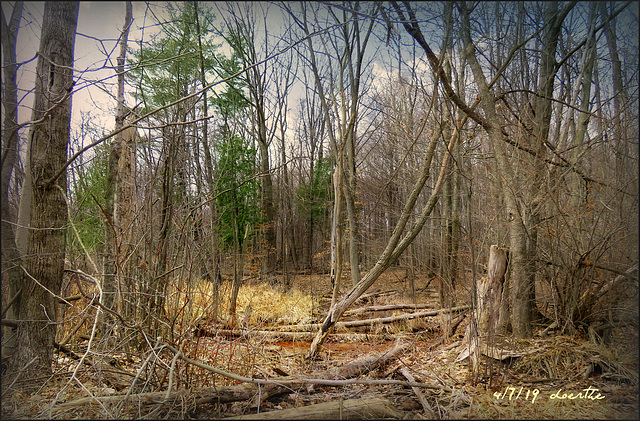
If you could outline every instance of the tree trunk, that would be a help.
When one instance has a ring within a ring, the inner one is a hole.
[[[558,2],[548,2],[544,13],[546,25],[543,37],[542,57],[538,77],[538,94],[535,101],[535,112],[532,124],[533,132],[531,149],[536,151],[529,168],[530,177],[528,181],[530,191],[521,207],[525,212],[512,213],[519,232],[512,234],[512,247],[514,264],[511,279],[513,291],[512,312],[512,325],[515,336],[525,338],[532,337],[532,320],[537,317],[537,308],[535,304],[535,290],[538,231],[545,202],[542,197],[543,193],[543,185],[549,172],[545,161],[552,113],[552,103],[556,71],[556,51],[564,19],[575,4],[570,3],[558,10]],[[522,218],[521,213],[526,214]],[[517,255],[523,253],[522,257]]]
[[[121,171],[130,171],[130,151],[131,147],[128,143],[135,140],[134,136],[136,129],[132,128],[116,135],[112,142],[109,158],[109,164],[105,194],[106,212],[109,226],[106,230],[106,250],[103,258],[104,272],[102,289],[104,294],[103,303],[107,308],[115,310],[116,296],[118,296],[118,305],[122,306],[122,300],[119,273],[124,256],[120,249],[126,242],[123,231],[128,223],[127,218],[123,218],[131,204],[132,198],[122,194],[128,191],[122,184],[133,181],[131,177]],[[124,68],[129,30],[132,20],[132,6],[130,1],[126,2],[125,20],[120,39],[120,52],[118,57],[116,70],[118,87],[117,94],[117,109],[114,129],[118,130],[123,127],[126,113],[124,99],[124,87],[125,81]],[[113,322],[107,314],[106,317],[110,321],[102,326],[104,330],[114,326],[107,326]],[[130,141],[127,137],[133,137]],[[130,202],[127,207],[126,202]]]
[[[497,322],[498,322],[502,296],[502,290],[505,278],[507,263],[507,250],[496,245],[491,245],[487,273],[487,277],[480,280],[477,286],[477,295],[478,327],[479,335],[483,338],[490,339],[496,331]]]
[[[168,258],[169,256],[170,236],[174,209],[175,189],[174,183],[178,136],[169,128],[163,128],[163,152],[161,198],[161,207],[160,228],[158,236],[154,277],[150,283],[148,292],[151,298],[150,309],[148,314],[151,318],[149,324],[154,332],[160,333],[160,319],[164,313],[165,289],[168,282],[169,264]]]
[[[210,225],[212,236],[210,243],[214,245],[210,247],[205,247],[205,264],[203,270],[204,278],[209,279],[212,284],[213,314],[213,319],[217,320],[219,313],[219,288],[222,281],[220,270],[220,255],[216,246],[217,242],[217,236],[215,224],[217,212],[215,200],[210,200],[209,205],[211,210]],[[216,197],[216,184],[213,177],[214,166],[209,143],[208,118],[205,118],[203,122],[202,135],[202,144],[204,153],[205,175],[210,197]],[[205,61],[203,53],[202,38],[202,33],[200,23],[198,2],[193,0],[193,5],[195,16],[197,38],[199,50],[198,59],[199,59],[200,81],[203,87],[208,85],[206,78]],[[208,117],[208,100],[207,91],[203,91],[203,115]]]
[[[487,276],[480,279],[476,285],[476,298],[474,314],[472,321],[467,327],[463,341],[466,347],[457,359],[457,362],[470,356],[472,360],[473,372],[477,373],[479,365],[479,354],[483,344],[490,347],[494,342],[498,326],[502,297],[502,290],[504,283],[508,259],[508,251],[495,245],[491,245],[487,271]]]
[[[332,307],[336,303],[340,284],[342,276],[342,237],[343,233],[342,212],[343,188],[343,184],[342,180],[343,176],[342,164],[343,160],[343,156],[337,156],[333,176],[334,199],[331,228],[331,257],[330,278],[332,286],[332,296],[331,303]]]
[[[242,240],[242,244],[240,247],[240,242],[236,239],[234,248],[235,252],[234,261],[234,276],[232,284],[232,289],[230,297],[229,313],[232,318],[235,318],[238,293],[243,280],[244,270],[244,262],[250,230],[250,226],[248,224],[245,228],[245,232]],[[236,227],[239,223],[235,222]]]
[[[447,176],[447,171],[453,143],[457,137],[457,132],[449,140],[448,149],[449,153],[445,153],[437,180],[429,198],[419,215],[406,234],[402,236],[409,219],[413,214],[417,199],[430,175],[431,163],[440,133],[436,133],[431,139],[425,155],[421,173],[405,203],[404,207],[390,239],[375,265],[339,302],[332,306],[315,337],[307,354],[307,358],[311,359],[316,358],[322,344],[333,330],[335,325],[346,309],[368,289],[389,266],[394,263],[411,243],[422,229],[436,204],[443,184]]]
[[[492,82],[488,84],[483,70],[475,54],[475,47],[470,36],[470,12],[464,3],[460,10],[465,24],[461,25],[465,56],[469,63],[479,90],[486,118],[473,118],[487,131],[496,155],[498,174],[501,180],[509,221],[509,234],[511,258],[512,318],[513,334],[518,337],[529,337],[533,334],[531,324],[535,300],[535,275],[536,271],[535,258],[537,251],[537,232],[542,204],[541,191],[542,183],[548,171],[545,165],[545,155],[551,115],[551,104],[555,71],[555,53],[560,29],[565,16],[576,3],[569,3],[562,11],[557,11],[557,4],[550,2],[545,15],[547,22],[544,35],[545,45],[538,77],[540,95],[536,97],[536,109],[535,118],[532,122],[535,142],[529,148],[532,156],[526,155],[529,178],[524,181],[529,187],[525,195],[521,194],[522,187],[513,183],[518,179],[515,165],[510,164],[505,144],[505,135],[502,130],[497,112],[496,97],[491,90]],[[470,118],[473,112],[462,102],[459,106]]]
[[[10,208],[10,201],[9,188],[12,175],[17,178],[15,167],[18,160],[18,145],[17,116],[18,102],[16,76],[17,67],[16,58],[16,41],[24,2],[15,2],[10,20],[6,22],[3,8],[1,26],[2,31],[3,75],[3,101],[4,115],[2,139],[2,158],[0,203],[2,219],[1,226],[1,254],[3,285],[6,278],[9,288],[9,298],[16,296],[20,290],[21,271],[19,267],[21,263],[21,254],[17,247],[16,240],[16,229],[12,223],[17,221],[17,214]],[[6,358],[12,355],[15,349],[15,328],[2,326],[2,359]],[[7,319],[16,319],[17,309],[17,303],[7,308],[6,315]]]
[[[45,120],[32,126],[30,134],[33,199],[31,206],[31,226],[33,230],[29,231],[27,253],[25,257],[21,289],[22,293],[18,300],[17,347],[8,369],[10,374],[31,377],[43,376],[46,380],[51,372],[51,362],[56,331],[57,311],[54,294],[58,295],[61,289],[66,245],[67,208],[65,198],[67,186],[66,170],[56,180],[51,177],[65,165],[70,132],[71,94],[73,86],[73,54],[79,2],[45,2],[40,49],[38,56],[33,114],[32,121]]]
[[[18,157],[18,87],[16,81],[17,64],[16,59],[16,40],[22,14],[23,2],[19,1],[13,7],[11,18],[8,25],[2,10],[2,47],[4,84],[2,96],[2,105],[4,109],[4,116],[2,138],[2,188],[0,200],[2,219],[2,268],[3,278],[7,280],[9,285],[9,298],[16,296],[20,290],[21,270],[20,272],[21,255],[16,244],[16,230],[11,222],[16,222],[17,216],[10,206],[9,190],[12,174],[17,177],[14,171]],[[15,349],[15,328],[2,326],[2,359],[12,356]],[[17,304],[15,300],[13,305],[7,308],[6,318],[16,319]]]

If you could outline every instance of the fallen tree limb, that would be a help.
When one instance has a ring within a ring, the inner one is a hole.
[[[54,341],[54,348],[60,352],[66,355],[75,360],[79,360],[82,358],[76,354],[68,348],[63,344],[60,344]],[[83,362],[88,365],[92,365],[87,361]]]
[[[415,393],[425,412],[425,416],[429,419],[434,419],[434,412],[430,405],[418,387],[412,387],[413,392]],[[405,377],[410,382],[415,382],[414,378],[411,374],[406,367],[402,367],[400,371]]]
[[[426,309],[432,309],[434,304],[424,303],[420,304],[393,304],[383,305],[369,306],[361,307],[345,311],[342,315],[346,316],[369,312],[396,310],[407,309],[411,310]]]
[[[397,321],[408,320],[417,318],[434,316],[448,312],[457,312],[469,310],[469,305],[460,306],[444,309],[424,311],[394,316],[361,320],[348,321],[335,323],[335,329],[363,326],[371,326],[377,324],[381,324],[392,323]],[[274,329],[290,331],[310,331],[319,329],[323,324],[313,323],[315,324],[276,326]]]
[[[582,261],[578,262],[578,266],[588,266],[592,265],[597,268],[617,274],[632,280],[638,281],[638,276],[632,274],[638,270],[638,264],[635,264],[625,271],[595,263],[589,263]]]
[[[379,398],[365,398],[342,400],[326,402],[293,408],[225,418],[231,420],[285,419],[290,420],[299,420],[312,419],[325,420],[348,419],[382,419],[386,418],[403,419],[406,412],[397,409],[389,399]]]
[[[255,330],[251,329],[231,330],[227,329],[211,330],[200,328],[196,336],[233,338],[254,337],[271,340],[277,340],[279,339],[288,341],[311,342],[315,334],[312,332],[307,332],[303,331],[299,332],[277,331],[269,330]],[[339,333],[334,334],[335,338],[348,342],[373,341],[391,339],[390,335],[353,332]]]
[[[354,384],[394,384],[432,388],[440,390],[447,390],[441,386],[392,380],[381,380],[353,379],[352,377],[377,369],[409,349],[413,345],[406,343],[402,343],[379,355],[361,359],[342,367],[311,374],[305,378],[293,376],[271,379],[250,378],[225,371],[199,362],[182,355],[180,357],[189,363],[223,376],[243,382],[241,385],[200,388],[193,390],[186,390],[151,392],[136,394],[87,397],[56,405],[53,410],[58,414],[86,404],[120,403],[125,402],[136,408],[154,405],[163,405],[169,408],[172,404],[183,405],[189,401],[192,405],[201,405],[207,403],[225,403],[237,401],[252,401],[252,407],[258,407],[261,402],[271,397],[297,389],[305,385],[316,384],[320,385],[339,386]],[[166,345],[173,353],[180,353],[180,351],[170,346]]]
[[[359,297],[358,300],[362,300],[361,301],[372,298],[377,297],[387,296],[399,294],[399,291],[394,289],[395,290],[380,291],[376,291],[369,293],[364,294]]]
[[[381,354],[363,358],[341,367],[336,367],[322,373],[321,377],[332,379],[350,378],[359,376],[383,365],[387,362],[395,358],[406,351],[412,346],[408,343],[402,343]]]

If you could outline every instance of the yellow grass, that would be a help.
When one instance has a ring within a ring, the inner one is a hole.
[[[263,323],[307,323],[311,321],[313,304],[312,297],[295,288],[285,292],[281,292],[265,283],[248,283],[241,286],[238,293],[236,313],[239,317],[243,317],[249,305],[252,310],[249,321],[250,324]],[[179,288],[175,285],[169,289],[167,294],[168,298],[165,307],[168,315],[181,318],[183,323],[189,324],[197,320],[209,319],[214,306],[212,283],[201,280],[190,287]],[[219,290],[219,308],[218,315],[224,320],[228,315],[231,286],[231,282],[223,282]]]

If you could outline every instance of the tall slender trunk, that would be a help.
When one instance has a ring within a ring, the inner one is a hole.
[[[215,224],[217,212],[215,200],[210,200],[209,204],[211,211],[210,223],[209,228],[214,236],[210,242],[214,246],[205,249],[205,257],[206,265],[203,271],[205,275],[212,283],[213,309],[213,318],[216,319],[219,315],[219,288],[222,280],[220,272],[220,267],[219,263],[220,259],[216,244],[216,240],[217,234]],[[213,178],[214,167],[208,135],[208,118],[204,118],[202,130],[202,142],[205,164],[205,175],[210,197],[215,197],[216,185]],[[193,0],[198,45],[199,47],[199,75],[201,84],[203,87],[208,85],[206,78],[204,54],[203,55],[202,33],[200,24],[198,2]],[[207,91],[203,91],[203,113],[205,117],[208,117],[208,103]]]
[[[1,228],[1,252],[2,276],[8,281],[9,289],[9,299],[20,292],[21,272],[19,268],[22,255],[18,249],[16,241],[16,227],[13,223],[17,222],[17,214],[10,207],[10,183],[13,177],[17,178],[15,167],[18,160],[18,143],[17,118],[18,101],[16,77],[17,66],[16,57],[16,41],[24,3],[20,1],[15,3],[9,22],[7,23],[2,9],[2,21],[3,77],[3,101],[4,115],[2,139],[2,155],[0,204],[2,217]],[[16,344],[15,328],[2,326],[2,358],[10,357],[14,352]],[[17,301],[7,309],[6,318],[14,320],[17,313]]]
[[[127,131],[118,133],[113,140],[109,155],[107,182],[105,190],[105,208],[109,225],[106,230],[106,247],[103,259],[104,272],[102,289],[104,297],[103,303],[107,308],[115,310],[116,296],[118,297],[118,311],[122,313],[122,289],[121,280],[119,276],[126,251],[121,248],[126,242],[124,234],[128,220],[132,197],[129,186],[123,186],[122,183],[132,183],[132,177],[128,174],[123,174],[122,170],[131,172],[130,142],[136,139],[125,139],[125,132],[128,137],[134,137],[135,129],[128,129]],[[115,124],[114,128],[118,130],[124,127],[126,114],[124,96],[124,89],[125,81],[124,68],[129,30],[132,22],[132,2],[126,1],[125,20],[120,39],[120,51],[117,60],[116,72],[117,76],[117,106]],[[103,328],[107,329],[113,321],[108,314],[104,315],[110,323],[104,323]]]
[[[331,306],[333,307],[336,303],[342,275],[342,264],[343,256],[342,252],[343,230],[342,216],[343,190],[343,161],[342,156],[338,156],[333,175],[334,200],[331,229],[331,257],[330,278],[332,286],[332,295]]]
[[[27,378],[46,377],[51,374],[51,363],[57,323],[57,308],[54,294],[59,295],[61,290],[66,246],[67,209],[65,196],[67,189],[66,170],[57,178],[52,177],[65,165],[70,132],[71,98],[73,78],[74,45],[79,6],[79,2],[45,2],[41,40],[36,71],[36,82],[32,120],[37,121],[43,119],[46,111],[50,110],[46,121],[33,125],[30,132],[33,199],[31,206],[31,221],[26,255],[17,315],[17,346],[8,368],[8,373],[21,374]]]
[[[613,70],[613,101],[614,113],[613,117],[614,129],[613,143],[615,154],[615,162],[614,175],[619,188],[626,188],[627,183],[631,182],[631,191],[638,191],[638,167],[629,158],[632,154],[633,135],[634,131],[626,121],[636,121],[626,118],[630,116],[629,109],[629,95],[623,81],[622,64],[618,52],[617,44],[615,18],[612,19],[607,9],[606,2],[599,3],[608,48]],[[638,218],[630,218],[626,215],[629,204],[624,202],[628,200],[627,195],[619,195],[620,220],[627,224],[630,232],[638,232]]]

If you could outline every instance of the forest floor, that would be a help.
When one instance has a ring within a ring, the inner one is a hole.
[[[125,400],[124,395],[136,396],[141,391],[166,393],[170,381],[174,390],[240,385],[239,381],[224,377],[180,360],[172,380],[167,379],[168,367],[176,364],[172,353],[159,353],[157,361],[144,354],[114,352],[110,355],[120,368],[130,373],[130,380],[137,372],[144,373],[144,385],[131,391],[103,369],[87,364],[79,367],[77,361],[60,355],[54,365],[55,374],[34,392],[21,391],[18,384],[2,396],[2,419],[115,419],[213,419],[259,413],[265,419],[272,410],[283,414],[282,419],[292,419],[301,410],[323,402],[336,404],[340,411],[337,416],[320,406],[310,419],[362,418],[439,419],[639,419],[638,371],[638,325],[614,331],[610,346],[596,344],[579,334],[571,337],[550,332],[530,340],[510,342],[511,348],[519,351],[515,357],[499,359],[482,357],[476,374],[472,374],[469,359],[457,362],[462,338],[469,318],[465,317],[451,336],[443,340],[441,315],[337,330],[322,348],[318,359],[311,361],[304,358],[310,344],[310,337],[295,340],[258,333],[276,330],[282,325],[299,326],[304,323],[321,322],[328,307],[330,286],[327,275],[298,275],[290,281],[297,294],[262,285],[247,286],[239,298],[239,313],[247,312],[248,305],[253,308],[242,331],[255,333],[234,335],[214,323],[201,327],[206,334],[193,334],[181,342],[183,352],[193,359],[248,378],[276,379],[291,375],[306,377],[344,367],[366,356],[381,354],[400,343],[408,344],[406,350],[380,367],[359,376],[360,383],[333,385],[303,385],[269,397],[256,406],[256,399],[222,403],[183,394],[167,403],[168,399]],[[419,277],[415,279],[413,294],[404,270],[390,270],[350,309],[395,304],[426,304],[438,309],[437,285]],[[394,407],[385,413],[343,413],[349,402],[373,402],[382,397]],[[282,295],[305,303],[309,315],[290,315],[297,305],[282,301],[290,317],[274,318],[276,297]],[[344,320],[380,318],[430,309],[422,309],[346,312]],[[413,388],[396,382],[407,381],[407,373],[428,387]],[[157,369],[141,369],[145,361],[155,363]],[[462,289],[456,303],[466,303],[465,293]],[[82,343],[73,352],[82,352]],[[298,412],[281,412],[292,409]]]

